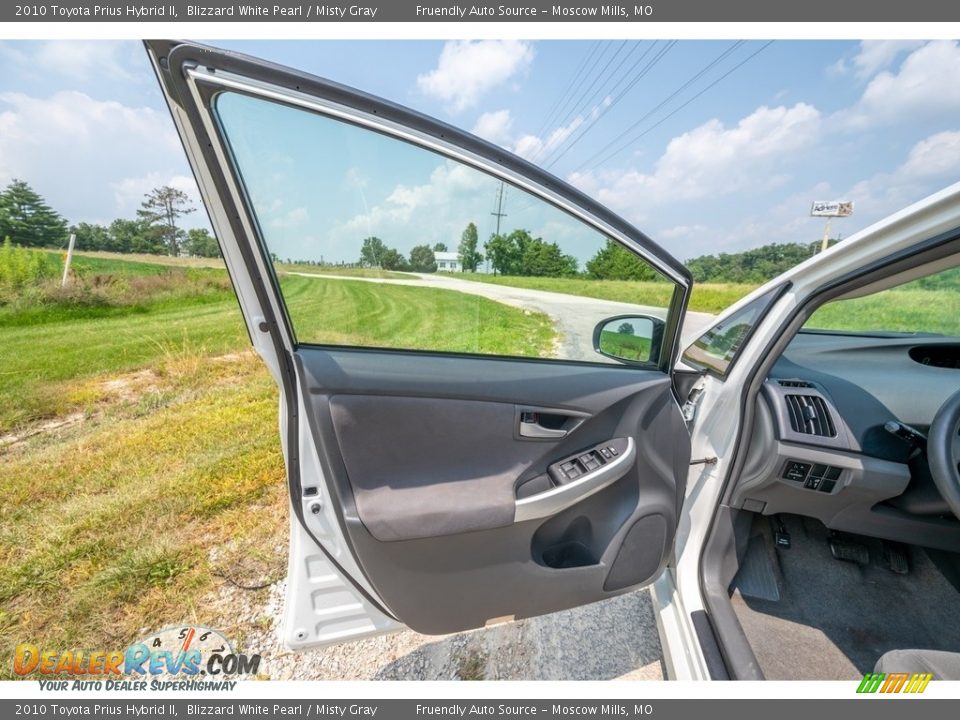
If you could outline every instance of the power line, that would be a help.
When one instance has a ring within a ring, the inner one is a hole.
[[[638,82],[649,73],[652,68],[657,65],[678,42],[674,39],[666,44],[612,101],[601,109],[597,115],[583,127],[579,134],[560,152],[549,161],[547,167],[552,166],[571,150],[586,134],[593,127],[635,87]],[[562,146],[557,146],[553,152],[557,151]]]
[[[555,116],[556,112],[562,103],[566,101],[572,88],[577,81],[591,59],[601,45],[601,41],[595,41],[592,46],[591,50],[581,62],[575,75],[554,103],[540,128],[536,134],[539,137],[550,125]]]
[[[584,108],[590,106],[590,103],[607,83],[608,79],[604,79],[607,71],[629,41],[623,40],[610,56],[590,84],[595,88],[589,99],[582,100],[589,88],[585,88],[580,101],[575,101],[573,107],[563,119],[563,121],[557,123],[558,127],[563,127],[568,119],[572,117],[577,117]],[[609,77],[613,77],[634,50],[630,50],[620,61],[611,73]]]
[[[556,117],[565,119],[570,114],[566,111],[570,101],[576,98],[578,93],[586,80],[590,76],[604,54],[606,53],[607,45],[598,41],[597,45],[600,49],[600,52],[596,54],[586,71],[580,78],[576,85],[562,105]],[[553,124],[562,125],[564,121],[555,119]]]
[[[639,67],[650,53],[656,48],[660,41],[658,40],[647,46],[642,53],[621,78],[611,87],[610,92],[612,93],[616,92],[622,83],[630,78],[632,73]],[[548,147],[551,134],[550,133],[545,140],[535,159],[540,161],[540,154],[553,152],[556,148]],[[561,122],[556,123],[557,127],[554,131],[555,132],[564,128],[568,119],[570,118],[569,112]],[[640,47],[639,43],[635,49]]]
[[[703,95],[705,93],[773,44],[773,40],[766,43],[706,86],[679,106],[642,132],[619,146],[612,152],[598,158],[583,170],[597,167],[642,138]]]

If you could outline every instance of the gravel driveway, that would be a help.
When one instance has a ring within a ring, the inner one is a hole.
[[[276,630],[283,607],[284,582],[272,585],[264,605],[264,593],[250,593],[228,587],[217,603],[229,611],[233,622],[245,628],[241,645],[243,652],[262,654],[261,672],[272,679],[297,680],[662,680],[662,653],[649,593],[644,589],[590,605],[545,616],[474,631],[443,636],[428,636],[406,631],[302,653],[289,652],[279,644]]]

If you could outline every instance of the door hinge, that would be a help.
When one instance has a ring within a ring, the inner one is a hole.
[[[696,415],[696,411],[704,391],[703,386],[697,386],[691,390],[681,410],[684,421],[689,425],[692,423]]]

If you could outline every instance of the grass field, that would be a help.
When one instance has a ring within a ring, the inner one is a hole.
[[[669,283],[608,280],[595,280],[584,278],[565,278],[498,276],[476,273],[441,273],[459,279],[561,293],[663,308],[669,305],[673,286]],[[717,313],[755,289],[756,285],[724,284],[704,284],[694,286],[689,309],[700,312]]]
[[[161,292],[92,307],[55,296],[34,307],[11,303],[0,307],[0,428],[0,512],[0,677],[8,676],[13,646],[22,640],[58,647],[122,647],[147,630],[186,620],[214,625],[241,641],[245,627],[222,597],[237,582],[250,585],[283,578],[286,504],[276,413],[276,388],[250,347],[233,292],[215,284],[198,294],[192,278],[225,277],[219,269],[165,267],[157,263],[100,257],[76,257],[80,277],[112,276],[137,288],[162,282]],[[441,290],[286,275],[281,278],[293,319],[305,339],[361,345],[396,345],[470,352],[541,352],[552,347],[555,334],[549,319],[473,296]],[[184,283],[180,295],[167,286]]]
[[[0,304],[0,594],[0,677],[8,676],[13,645],[26,640],[56,648],[81,647],[107,649],[124,646],[148,630],[187,620],[219,627],[241,643],[247,620],[236,615],[233,583],[256,585],[282,578],[285,572],[286,504],[273,383],[250,348],[237,303],[220,268],[147,257],[129,259],[100,253],[76,257],[77,273],[103,295],[95,304],[49,294],[44,302]],[[318,342],[436,348],[459,351],[539,353],[552,346],[555,332],[547,318],[472,296],[433,289],[285,275],[281,280],[302,339]],[[823,309],[816,324],[838,328],[874,325],[907,331],[937,323],[960,336],[960,297],[944,291],[896,291],[894,299],[868,298]],[[488,281],[646,304],[663,304],[665,285],[574,280],[483,278]],[[692,308],[712,312],[749,290],[746,285],[701,287]],[[251,590],[258,599],[267,591]]]

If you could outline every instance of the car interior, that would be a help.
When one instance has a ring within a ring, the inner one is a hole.
[[[715,558],[722,558],[712,573],[714,607],[720,605],[720,588],[733,615],[717,612],[714,621],[726,617],[741,630],[747,645],[725,644],[725,663],[733,676],[775,679],[858,679],[871,670],[930,672],[940,679],[960,679],[960,627],[955,618],[960,605],[960,523],[957,512],[960,385],[960,338],[954,326],[960,314],[960,255],[955,254],[878,279],[833,299],[810,316],[762,378],[739,470],[729,484],[723,509],[727,531],[713,536]],[[945,290],[944,304],[919,315],[898,317],[895,330],[871,325],[876,307],[897,308],[897,299],[918,286]],[[856,329],[824,330],[838,317],[864,319]]]

